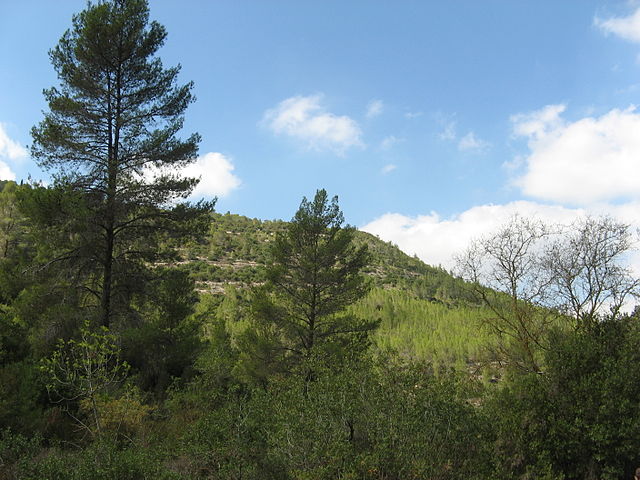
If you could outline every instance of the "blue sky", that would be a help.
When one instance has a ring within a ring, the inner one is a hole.
[[[264,219],[292,217],[303,195],[312,196],[318,187],[338,196],[347,221],[393,242],[430,263],[448,265],[451,256],[473,236],[483,233],[516,212],[564,222],[584,213],[607,213],[640,226],[640,111],[634,107],[640,97],[640,3],[632,1],[558,0],[362,1],[186,1],[152,0],[151,17],[166,26],[169,36],[160,54],[166,66],[182,64],[181,81],[194,81],[197,101],[187,112],[184,133],[197,131],[203,136],[198,162],[187,172],[203,176],[198,195],[218,195],[217,209]],[[85,1],[0,0],[0,178],[47,178],[29,158],[30,128],[42,119],[42,89],[58,84],[46,53],[71,24],[71,16],[85,7]]]

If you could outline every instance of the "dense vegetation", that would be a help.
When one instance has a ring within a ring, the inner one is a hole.
[[[607,219],[590,219],[555,237],[535,223],[518,219],[460,255],[460,278],[402,253],[398,248],[346,225],[337,201],[322,190],[302,202],[292,221],[265,221],[211,211],[212,204],[179,204],[196,180],[178,178],[170,168],[187,163],[197,147],[197,134],[182,142],[177,136],[192,86],[176,86],[178,69],[164,69],[154,54],[166,36],[162,27],[150,21],[145,0],[114,0],[87,7],[51,54],[62,87],[46,91],[51,111],[34,131],[34,155],[54,170],[55,180],[50,187],[1,182],[0,200],[0,479],[580,479],[628,479],[640,461],[640,323],[638,313],[623,313],[639,286],[619,261],[630,246],[628,228]]]

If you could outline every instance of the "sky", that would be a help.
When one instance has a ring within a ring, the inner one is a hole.
[[[452,256],[465,248],[471,238],[487,234],[515,213],[566,224],[578,216],[607,214],[640,228],[640,105],[640,1],[616,0],[470,0],[444,1],[322,0],[230,0],[200,1],[150,0],[151,18],[166,26],[168,37],[159,54],[165,66],[181,65],[180,82],[194,81],[197,101],[186,111],[184,137],[197,130],[202,136],[199,156],[185,173],[202,177],[192,199],[218,197],[216,210],[263,219],[291,219],[303,196],[312,197],[319,187],[338,197],[347,222],[393,243],[433,265],[452,266]],[[47,54],[85,5],[85,0],[0,0],[0,179],[50,179],[29,156],[30,129],[42,120],[46,105],[41,90],[59,84]]]

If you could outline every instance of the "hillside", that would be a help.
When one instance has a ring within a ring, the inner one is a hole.
[[[473,303],[462,280],[453,276],[443,269],[427,265],[418,258],[407,255],[396,246],[365,232],[357,232],[356,241],[367,244],[373,260],[365,272],[371,278],[372,286],[371,292],[351,309],[360,316],[381,320],[376,340],[380,347],[396,350],[404,356],[424,359],[441,366],[462,366],[480,359],[489,339],[480,326],[481,309]],[[229,213],[213,214],[209,234],[204,240],[182,247],[178,260],[173,264],[189,272],[202,296],[213,296],[209,302],[220,303],[229,289],[233,288],[233,294],[246,299],[250,287],[259,285],[265,281],[264,267],[269,257],[269,247],[278,232],[287,225],[282,221],[263,221]],[[238,331],[242,327],[229,325],[229,331]]]

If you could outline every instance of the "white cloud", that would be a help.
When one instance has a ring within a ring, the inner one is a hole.
[[[367,106],[367,110],[365,115],[367,119],[373,118],[379,115],[383,112],[384,106],[383,101],[375,99],[371,101]]]
[[[21,146],[18,142],[16,142],[9,137],[5,129],[4,125],[0,122],[0,157],[6,157],[12,160],[15,160],[26,157],[28,153],[25,148]]]
[[[385,137],[382,141],[380,145],[380,148],[384,150],[388,150],[394,146],[396,144],[404,140],[401,139],[392,135],[389,136]]]
[[[322,95],[313,95],[311,96],[297,96],[289,98],[281,102],[274,108],[267,111],[263,118],[263,123],[277,135],[286,135],[302,141],[310,148],[318,150],[329,149],[341,154],[351,147],[360,147],[364,146],[361,139],[362,133],[358,124],[348,116],[338,116],[325,110],[321,103]]]
[[[490,144],[487,142],[476,136],[474,132],[468,132],[465,136],[461,138],[458,144],[458,149],[462,151],[468,151],[481,152],[489,148]]]
[[[384,175],[386,175],[393,171],[397,169],[397,165],[393,164],[387,164],[382,168],[381,173]]]
[[[635,12],[625,17],[615,17],[607,19],[601,19],[597,17],[594,20],[594,24],[608,34],[613,34],[631,42],[640,43],[640,8],[636,8]]]
[[[452,120],[443,122],[443,129],[438,135],[439,138],[444,141],[452,141],[456,139],[456,122]]]
[[[473,238],[489,234],[516,214],[526,217],[537,218],[546,222],[567,224],[579,217],[589,214],[594,215],[608,214],[635,227],[640,227],[640,203],[636,202],[617,206],[605,206],[588,210],[579,208],[573,209],[560,206],[546,205],[528,201],[517,201],[502,205],[488,205],[476,206],[445,220],[435,213],[411,217],[395,213],[386,214],[361,227],[361,230],[374,234],[386,241],[391,241],[409,255],[415,254],[429,265],[441,265],[450,270],[454,265],[453,257],[466,249]],[[640,274],[640,258],[636,257],[634,268]]]
[[[531,114],[513,116],[514,134],[528,138],[529,152],[525,159],[525,172],[513,182],[521,188],[524,194],[541,199],[577,205],[588,205],[605,201],[640,198],[640,116],[633,107],[623,110],[615,109],[599,117],[586,117],[572,123],[564,122],[560,115],[565,109],[564,105],[552,105]]]
[[[241,183],[240,179],[232,173],[235,168],[230,159],[220,153],[210,152],[200,157],[196,161],[183,169],[183,174],[188,177],[200,177],[200,181],[190,196],[193,198],[198,198],[220,196],[220,197],[228,195],[231,191],[239,187]]]
[[[26,158],[28,154],[27,150],[18,143],[10,138],[5,129],[4,125],[0,122],[0,158],[11,160],[20,160]],[[16,176],[9,165],[4,161],[0,159],[0,180],[15,180]]]
[[[0,161],[0,180],[16,180],[16,175],[6,163],[2,161]]]
[[[411,119],[416,118],[417,118],[423,115],[423,113],[422,111],[419,111],[415,112],[407,112],[404,114],[405,118]]]
[[[555,129],[562,125],[562,120],[560,116],[566,109],[566,105],[562,104],[555,104],[546,106],[539,110],[528,113],[523,113],[512,115],[510,119],[513,125],[514,133],[517,136],[527,136],[537,139],[545,135],[551,130]]]

